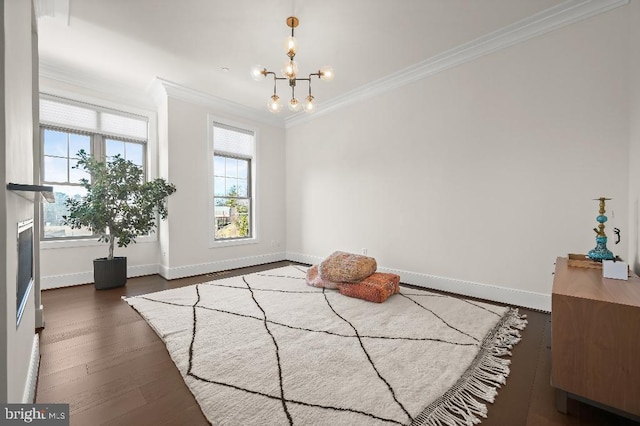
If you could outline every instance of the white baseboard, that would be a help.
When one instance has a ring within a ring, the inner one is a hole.
[[[551,311],[551,295],[487,284],[442,277],[426,274],[383,267],[378,267],[379,271],[399,274],[403,283],[487,300],[549,312]],[[173,267],[154,264],[134,266],[128,268],[128,276],[132,277],[157,274],[169,280],[239,268],[286,260],[309,264],[316,264],[322,261],[323,257],[290,252],[280,252],[267,254],[198,264]],[[88,272],[42,277],[41,286],[43,290],[93,282],[93,272]]]
[[[43,276],[40,278],[41,286],[41,290],[65,287],[77,285],[93,283],[93,271],[86,271],[88,272],[83,272],[59,275],[47,276]],[[127,267],[127,277],[131,278],[140,276],[151,275],[158,273],[158,264],[148,264],[146,265],[136,265]]]
[[[285,252],[278,253],[274,253],[206,263],[173,267],[169,267],[165,265],[151,264],[145,265],[129,266],[127,275],[129,278],[133,277],[158,274],[169,280],[199,275],[226,270],[258,265],[268,263],[286,260]],[[93,271],[82,272],[51,276],[45,276],[41,277],[41,290],[58,288],[93,283]]]
[[[93,272],[92,271],[88,272],[84,272],[50,276],[41,276],[41,290],[44,290],[71,286],[92,283],[93,281]]]
[[[551,311],[551,296],[544,294],[486,284],[430,275],[381,267],[377,268],[382,272],[388,272],[398,274],[401,278],[401,282],[418,286],[487,300],[549,312]]]
[[[389,268],[379,266],[377,271],[393,273],[400,275],[402,283],[414,285],[421,287],[443,291],[493,301],[510,305],[519,306],[547,312],[551,311],[551,295],[480,283],[436,276],[432,275]],[[305,254],[286,252],[286,260],[309,264],[319,264],[324,258]]]
[[[319,264],[325,258],[318,256],[313,256],[304,254],[288,252],[286,254],[286,260],[312,265]]]
[[[159,265],[158,273],[166,279],[170,280],[174,279],[206,274],[221,271],[246,267],[286,260],[286,253],[282,252],[268,254],[218,261],[199,264],[171,267],[164,265]]]
[[[35,395],[40,361],[39,342],[39,336],[36,332],[34,336],[28,372],[22,399],[22,404],[30,404],[35,402]]]

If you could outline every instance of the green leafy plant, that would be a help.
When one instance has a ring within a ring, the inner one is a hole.
[[[99,236],[99,241],[109,243],[108,259],[113,259],[114,245],[117,239],[118,247],[126,247],[131,243],[136,243],[135,238],[153,232],[156,226],[156,218],[166,219],[168,213],[166,203],[167,197],[176,191],[175,185],[168,183],[161,177],[144,183],[144,174],[141,167],[117,155],[110,161],[98,161],[82,149],[77,155],[79,159],[75,168],[85,170],[90,175],[91,179],[84,178],[79,181],[87,191],[86,197],[79,199],[66,199],[65,204],[69,213],[63,216],[64,224],[74,228],[86,227]]]

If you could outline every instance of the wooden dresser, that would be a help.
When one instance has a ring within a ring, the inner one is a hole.
[[[567,258],[557,258],[552,295],[551,327],[552,331],[552,371],[551,384],[559,390],[558,409],[566,413],[566,396],[579,399],[636,416],[640,416],[640,278],[632,274],[628,281],[602,278],[602,270],[567,266]]]

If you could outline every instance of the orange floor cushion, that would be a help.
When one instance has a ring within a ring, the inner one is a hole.
[[[355,283],[337,283],[339,292],[343,295],[378,303],[381,303],[387,300],[387,298],[394,294],[399,293],[400,289],[399,285],[400,279],[399,275],[388,273],[381,273],[377,272],[359,282]]]

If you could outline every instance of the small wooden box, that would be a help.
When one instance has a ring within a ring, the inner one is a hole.
[[[602,263],[590,259],[587,255],[583,254],[573,254],[569,253],[568,256],[568,266],[597,269],[602,269]]]
[[[598,262],[591,259],[585,254],[573,254],[569,253],[568,256],[568,260],[567,262],[568,266],[585,268],[598,269],[602,270],[602,262]],[[622,259],[618,256],[616,256],[616,261],[622,261]]]

